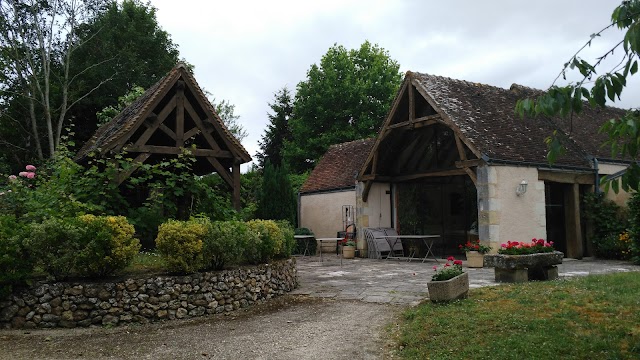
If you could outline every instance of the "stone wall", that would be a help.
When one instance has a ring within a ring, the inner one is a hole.
[[[145,323],[158,320],[187,318],[236,310],[290,291],[297,286],[297,274],[295,258],[257,266],[214,272],[199,273],[182,276],[152,276],[144,278],[129,278],[112,282],[39,282],[26,289],[20,289],[6,299],[0,300],[0,328],[19,328],[86,327],[92,325],[114,325],[130,323]]]

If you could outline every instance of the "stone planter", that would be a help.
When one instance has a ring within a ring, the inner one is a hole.
[[[558,278],[558,268],[554,265],[561,264],[564,256],[563,252],[556,251],[548,253],[541,253],[525,255],[515,255],[493,254],[485,256],[484,261],[486,267],[495,267],[495,280],[499,282],[525,282],[531,280],[552,280]]]
[[[466,254],[467,262],[467,266],[471,268],[481,268],[483,267],[484,259],[484,254],[480,253],[477,251],[467,251]]]
[[[354,246],[344,246],[342,247],[343,257],[345,259],[353,259],[355,256],[355,251],[356,247]]]
[[[468,296],[469,282],[468,273],[465,272],[451,279],[444,281],[431,281],[427,283],[428,289],[429,297],[432,302],[445,302],[457,299],[465,298]]]

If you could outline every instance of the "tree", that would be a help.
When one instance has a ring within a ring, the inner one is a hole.
[[[240,116],[235,114],[235,105],[224,99],[219,102],[217,102],[215,98],[212,98],[210,102],[212,103],[216,112],[232,135],[241,143],[248,135],[247,131],[244,128],[238,121]]]
[[[5,86],[4,104],[17,100],[25,113],[21,116],[15,116],[9,120],[24,118],[29,120],[23,123],[18,121],[28,133],[26,141],[33,142],[38,159],[43,159],[45,155],[52,157],[60,141],[68,110],[78,102],[90,94],[91,90],[71,96],[71,88],[77,79],[71,69],[71,61],[73,53],[85,43],[77,34],[76,30],[80,24],[93,17],[105,2],[101,1],[56,0],[48,1],[24,0],[10,0],[0,2],[0,46],[8,82]],[[39,118],[44,118],[46,136],[45,146],[41,142]],[[9,139],[5,137],[4,141],[18,147]],[[86,68],[76,72],[81,74]]]
[[[261,150],[257,155],[259,166],[263,168],[268,159],[274,166],[281,166],[283,162],[283,149],[285,141],[291,141],[291,132],[289,126],[289,120],[292,116],[293,110],[293,104],[291,94],[287,87],[284,87],[275,93],[273,103],[268,105],[274,113],[267,114],[270,122],[259,144]]]
[[[334,45],[322,58],[319,65],[313,64],[307,73],[307,79],[298,84],[294,102],[293,117],[290,121],[292,141],[285,141],[284,157],[294,172],[299,173],[312,168],[318,158],[323,155],[330,145],[353,140],[375,136],[387,113],[402,80],[398,63],[390,58],[387,51],[366,41],[359,49],[348,50],[342,46]]]
[[[257,211],[257,216],[262,219],[285,220],[289,221],[291,224],[295,224],[296,212],[296,200],[289,177],[287,166],[285,165],[277,167],[272,165],[267,161],[264,168],[261,191]]]
[[[573,112],[581,113],[584,99],[593,107],[605,107],[608,101],[615,102],[620,96],[627,85],[627,79],[637,73],[640,50],[640,0],[622,1],[612,14],[610,24],[599,32],[591,35],[585,45],[565,63],[559,75],[549,89],[542,95],[534,99],[524,99],[517,102],[516,111],[522,116],[527,115],[536,116],[542,114],[548,116],[560,115],[567,116]],[[608,134],[609,139],[604,145],[611,147],[612,159],[620,156],[628,158],[632,161],[621,178],[621,184],[604,177],[603,180],[608,188],[609,184],[616,193],[620,187],[626,191],[634,190],[638,192],[640,185],[640,167],[638,163],[640,144],[640,110],[636,108],[628,111],[622,118],[609,120],[601,127],[600,131]],[[605,31],[616,26],[625,32],[622,40],[601,56],[592,64],[580,58],[579,54]],[[552,163],[563,150],[561,138],[557,134],[553,134],[546,140],[550,149],[549,159]],[[611,70],[596,77],[596,72],[604,59],[613,57],[615,53],[622,55],[619,63]],[[577,69],[583,77],[581,81],[563,86],[555,85],[561,76],[566,79],[566,72]],[[594,82],[590,90],[585,85],[589,82]]]

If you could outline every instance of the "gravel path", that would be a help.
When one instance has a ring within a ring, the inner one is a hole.
[[[79,358],[100,359],[221,359],[381,359],[385,351],[384,326],[392,321],[402,308],[397,306],[350,301],[340,301],[287,295],[230,316],[210,316],[192,320],[164,322],[140,326],[109,328],[35,330],[28,332],[17,330],[0,330],[0,359],[75,359]]]

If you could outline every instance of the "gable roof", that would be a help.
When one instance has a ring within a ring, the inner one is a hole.
[[[177,82],[182,81],[186,87],[185,92],[189,92],[199,107],[204,119],[199,119],[205,127],[210,127],[210,129],[202,129],[196,136],[203,132],[215,130],[218,134],[218,144],[222,150],[231,152],[234,158],[243,163],[251,161],[251,157],[246,150],[235,137],[231,134],[215,111],[211,103],[209,102],[193,76],[184,64],[179,64],[148,89],[131,104],[124,109],[109,122],[100,127],[89,141],[80,149],[75,158],[79,161],[85,158],[91,153],[95,151],[102,155],[110,151],[118,152],[124,148],[134,134],[145,122],[150,115],[160,115],[161,105],[168,101],[167,96],[181,85]],[[185,134],[190,129],[183,129]]]
[[[368,139],[358,140],[330,146],[326,153],[319,161],[301,188],[300,193],[310,193],[343,189],[355,187],[356,176],[366,159],[375,140],[373,137]]]

